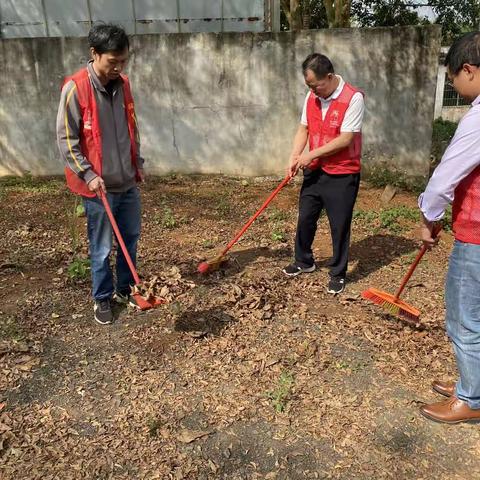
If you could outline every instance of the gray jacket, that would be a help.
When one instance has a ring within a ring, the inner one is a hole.
[[[127,191],[136,184],[134,168],[131,161],[131,147],[127,121],[124,107],[123,80],[120,78],[113,83],[109,93],[104,87],[97,76],[90,61],[87,66],[96,101],[102,138],[102,177],[108,191],[115,193]],[[63,86],[57,118],[57,142],[62,157],[66,165],[87,183],[96,177],[87,158],[82,154],[79,137],[82,118],[77,93],[73,79]],[[136,128],[135,134],[137,150],[137,163],[139,168],[143,168],[143,160],[140,155],[140,145],[138,132]]]

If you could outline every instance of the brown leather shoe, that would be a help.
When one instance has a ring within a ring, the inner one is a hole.
[[[453,396],[448,399],[438,403],[428,404],[420,407],[420,411],[425,417],[438,422],[452,424],[471,421],[480,421],[480,409],[471,409],[466,402],[463,401],[454,396]]]
[[[432,387],[434,391],[438,393],[447,397],[451,397],[455,392],[455,382],[445,382],[439,381],[435,380],[437,381],[432,382]]]

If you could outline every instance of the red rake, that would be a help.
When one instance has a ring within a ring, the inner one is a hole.
[[[361,293],[362,297],[380,306],[387,312],[394,315],[405,318],[411,321],[417,322],[421,312],[414,307],[399,299],[407,283],[427,250],[427,246],[423,245],[402,281],[400,286],[395,295],[373,288],[369,288]],[[432,233],[432,237],[435,238],[439,233],[442,227],[437,226]]]
[[[113,215],[105,194],[102,190],[99,196],[100,196],[109,219],[116,236],[118,242],[132,274],[136,286],[140,285],[140,279],[120,233],[117,223]],[[166,300],[158,297],[153,296],[148,298],[143,297],[140,293],[132,293],[131,295],[134,299],[137,305],[140,310],[148,310],[157,307],[162,304],[166,303]]]
[[[200,263],[197,270],[200,273],[205,274],[211,271],[217,270],[226,259],[226,254],[243,235],[251,225],[266,208],[279,192],[288,184],[292,177],[288,174],[285,178],[271,194],[259,209],[248,221],[219,255],[210,260],[206,261]]]

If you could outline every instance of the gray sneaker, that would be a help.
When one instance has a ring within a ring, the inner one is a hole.
[[[339,294],[344,291],[345,285],[345,278],[341,277],[331,277],[327,288],[327,292],[331,294],[335,295]]]
[[[113,324],[113,315],[111,307],[110,299],[102,299],[100,300],[95,300],[94,307],[94,318],[96,322],[102,325]]]
[[[309,267],[302,267],[296,264],[297,263],[293,263],[289,265],[282,269],[282,272],[286,275],[290,277],[294,277],[299,275],[302,273],[310,273],[314,272],[316,268],[315,264]]]
[[[127,294],[129,295],[118,293],[120,292],[116,292],[115,294],[114,292],[113,300],[117,303],[121,305],[130,306],[138,309],[140,308],[137,304],[135,299],[133,295]]]
[[[127,305],[129,302],[130,295],[117,292],[115,292],[113,296],[113,300],[117,303],[121,305]]]

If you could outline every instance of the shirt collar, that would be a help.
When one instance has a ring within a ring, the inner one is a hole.
[[[480,103],[480,95],[476,97],[474,101],[473,101],[471,105],[474,106],[479,105]]]
[[[334,91],[328,98],[316,97],[319,98],[321,102],[329,102],[332,100],[337,99],[340,95],[345,85],[345,81],[343,79],[340,75],[336,75],[336,77],[339,81],[339,83],[337,87]]]
[[[102,84],[95,71],[93,67],[93,60],[89,60],[87,66],[88,71],[92,80],[92,82],[95,88],[100,91],[105,92],[107,92],[105,88]],[[118,87],[123,81],[120,76],[119,79],[115,81],[114,89],[115,91]]]

